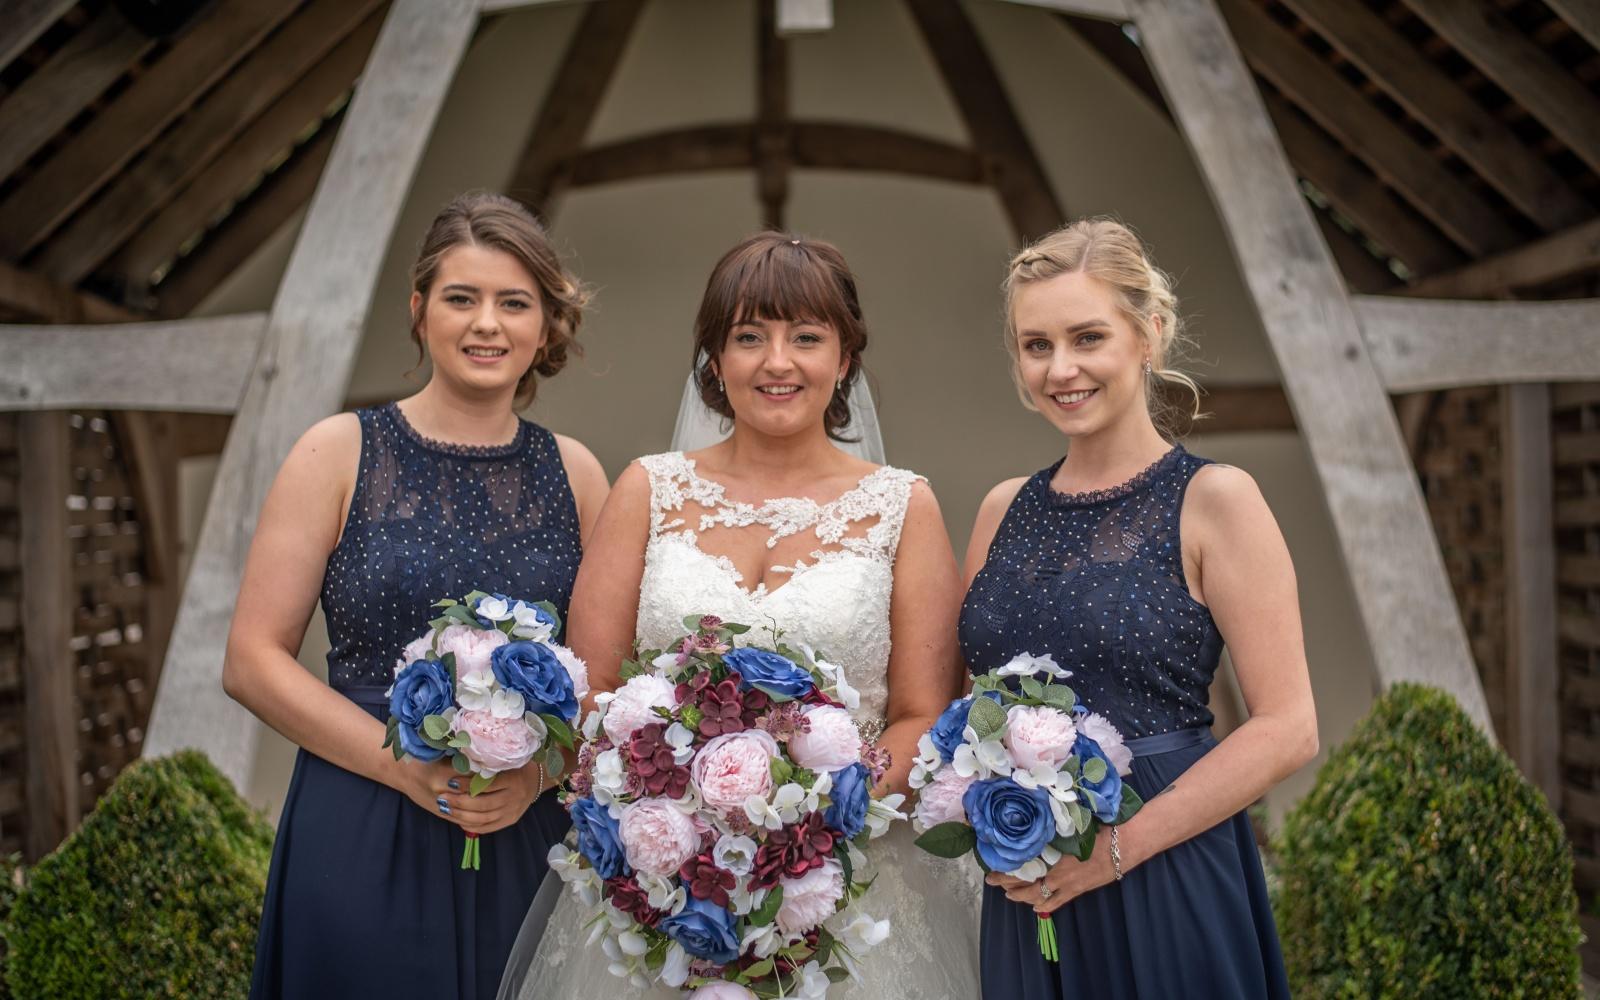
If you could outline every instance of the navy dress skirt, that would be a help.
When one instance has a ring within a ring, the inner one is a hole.
[[[493,998],[520,924],[547,870],[547,850],[565,834],[569,821],[552,792],[537,799],[517,824],[482,838],[482,870],[460,870],[464,836],[456,826],[395,791],[300,750],[278,827],[259,932],[251,993],[253,998],[427,997],[433,1000]],[[553,435],[537,425],[521,421],[515,440],[502,447],[474,448],[425,440],[391,404],[358,412],[362,433],[360,472],[341,538],[329,561],[321,594],[331,642],[329,684],[380,720],[387,721],[387,690],[402,646],[426,630],[433,601],[479,589],[553,603],[565,615],[581,551],[577,511]]]
[[[1068,680],[1082,703],[1119,727],[1135,755],[1129,782],[1146,801],[1163,791],[1214,745],[1207,695],[1224,644],[1207,608],[1191,598],[1183,570],[1179,517],[1187,485],[1205,461],[1177,446],[1133,480],[1109,490],[1068,496],[1050,488],[1059,463],[1032,476],[1011,504],[961,608],[960,639],[967,662],[978,674],[1000,666],[1019,653],[1050,654],[1074,675]],[[1054,912],[1060,962],[1050,963],[1039,954],[1035,913],[987,886],[982,912],[981,975],[985,1000],[1213,998],[1227,1000],[1289,997],[1287,981],[1258,853],[1247,818],[1241,813],[1145,862],[1116,882],[1075,899]]]

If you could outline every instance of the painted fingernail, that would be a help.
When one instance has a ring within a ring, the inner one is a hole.
[[[451,811],[447,803],[441,798],[436,801],[437,802],[439,810],[443,815],[450,815]]]
[[[460,786],[458,780],[454,778],[448,779],[447,786],[452,790],[459,790]]]

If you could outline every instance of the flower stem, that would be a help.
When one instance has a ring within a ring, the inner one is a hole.
[[[1038,938],[1041,954],[1048,962],[1057,962],[1059,958],[1056,935],[1053,920],[1050,916],[1041,915],[1036,918],[1038,922]]]

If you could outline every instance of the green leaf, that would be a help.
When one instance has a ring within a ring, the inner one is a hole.
[[[782,903],[783,889],[780,884],[772,888],[759,907],[752,911],[748,919],[751,926],[762,927],[772,923]]]
[[[451,687],[453,693],[456,688],[458,681],[457,675],[455,654],[453,653],[447,653],[440,657],[440,662],[447,672]]]
[[[682,619],[682,624],[686,632],[694,635],[700,631],[700,621],[703,615],[699,614],[691,614]]]
[[[397,739],[391,747],[396,761],[402,760],[406,755],[406,753],[399,741]]]
[[[680,717],[683,725],[692,731],[697,731],[699,723],[703,718],[703,713],[696,706],[690,705],[686,705],[680,711]]]
[[[473,605],[482,600],[493,595],[480,590],[473,590],[464,597],[461,603],[468,605]]]
[[[539,608],[544,611],[550,616],[554,623],[554,634],[561,634],[563,627],[563,620],[555,605],[548,601],[534,602],[533,606]]]
[[[1092,854],[1099,826],[1091,824],[1085,831],[1078,836],[1078,849],[1074,856],[1080,861],[1087,861]]]
[[[471,745],[471,739],[469,734],[465,732],[458,732],[451,737],[446,746],[456,749],[465,749]]]
[[[789,780],[799,785],[806,790],[810,791],[819,777],[818,772],[804,768],[795,767]]]
[[[431,606],[435,608],[448,608],[457,605],[459,602],[453,599],[445,598],[435,602]]]
[[[787,783],[791,780],[796,767],[782,757],[769,757],[769,770],[774,788]]]
[[[647,670],[640,662],[632,660],[624,660],[621,665],[620,672],[621,678],[624,682],[638,676],[645,674]]]
[[[842,874],[846,887],[853,883],[853,864],[848,846],[843,840],[838,840],[835,845],[834,853],[842,868]]]
[[[1058,835],[1050,841],[1050,846],[1064,855],[1076,855],[1078,847],[1078,836],[1062,836]]]
[[[1047,705],[1065,712],[1071,712],[1076,702],[1075,694],[1069,687],[1059,684],[1050,684],[1045,687],[1041,700]]]
[[[830,983],[838,983],[842,982],[849,977],[848,971],[841,967],[835,966],[823,970]]]
[[[771,973],[774,967],[774,962],[772,958],[768,958],[755,963],[744,970],[741,975],[747,981],[763,977]]]
[[[539,717],[543,720],[547,727],[551,738],[554,742],[567,749],[571,750],[575,748],[574,735],[569,725],[563,720],[555,715],[540,713]]]
[[[1021,679],[1020,685],[1025,695],[1030,698],[1042,701],[1044,693],[1044,686],[1040,681],[1033,677],[1025,677]]]
[[[744,634],[750,631],[750,626],[737,623],[724,623],[721,630],[729,633],[735,636]]]
[[[1107,774],[1106,762],[1100,757],[1090,757],[1083,765],[1083,779],[1092,784],[1096,784],[1104,780]]]
[[[974,730],[980,741],[989,740],[1003,731],[1006,724],[1006,715],[1004,710],[988,697],[975,697],[968,714],[967,722]]]
[[[387,748],[396,742],[398,733],[398,720],[392,716],[388,721],[386,728],[386,736],[382,747]]]
[[[450,723],[441,715],[428,715],[424,717],[422,729],[425,736],[434,740],[446,740],[450,733]]]
[[[939,857],[954,859],[961,857],[974,850],[977,841],[975,832],[969,825],[955,821],[950,821],[934,826],[916,839],[915,845]]]
[[[430,620],[428,624],[435,634],[435,642],[436,644],[438,634],[445,628],[452,623],[451,619],[442,616]]]
[[[1079,801],[1067,804],[1067,811],[1074,825],[1075,832],[1080,834],[1088,828],[1092,818],[1090,812]]]
[[[469,794],[475,796],[487,789],[493,781],[493,776],[487,777],[482,775],[474,774],[469,785]]]
[[[1122,797],[1118,811],[1112,825],[1120,825],[1133,817],[1144,804],[1143,800],[1129,784],[1124,783],[1122,787]]]
[[[566,760],[557,747],[550,747],[546,752],[544,764],[547,774],[552,778],[559,778],[566,770]]]
[[[471,765],[469,760],[462,754],[456,754],[451,758],[452,764],[456,772],[464,775],[471,772]]]

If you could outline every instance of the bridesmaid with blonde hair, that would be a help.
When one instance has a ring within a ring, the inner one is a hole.
[[[1013,257],[1006,280],[1006,344],[1020,397],[1066,437],[1066,456],[1031,476],[1001,482],[988,494],[976,519],[964,570],[969,586],[960,615],[960,646],[973,673],[1000,667],[1019,653],[1050,654],[1068,671],[1080,702],[1121,730],[1134,757],[1124,778],[1147,802],[1134,819],[1098,838],[1087,862],[1066,856],[1036,882],[992,872],[985,891],[981,947],[983,995],[991,1000],[1047,1000],[1086,995],[1102,998],[1285,998],[1289,991],[1258,853],[1243,809],[1316,755],[1317,735],[1293,567],[1274,517],[1248,473],[1192,455],[1161,429],[1164,388],[1198,389],[1168,363],[1180,327],[1170,283],[1132,232],[1115,220],[1090,218],[1057,230]],[[1225,638],[1250,718],[1220,743],[1212,737],[1208,696]],[[1036,914],[1053,919],[1061,954],[1057,964],[1039,955]]]

